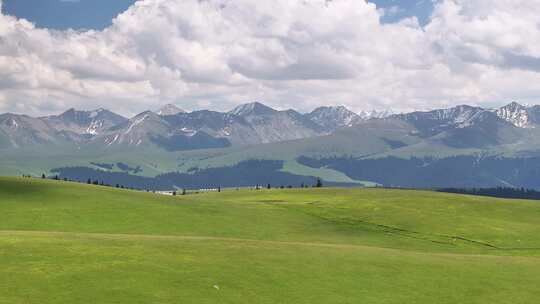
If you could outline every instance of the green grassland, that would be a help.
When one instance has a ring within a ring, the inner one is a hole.
[[[540,299],[540,202],[488,198],[419,191],[372,189],[241,190],[173,197],[79,184],[31,179],[0,178],[0,303],[538,303]]]
[[[151,177],[170,172],[187,172],[194,167],[201,169],[232,166],[249,159],[268,160],[284,160],[284,166],[282,171],[303,176],[317,176],[328,182],[372,185],[374,183],[353,180],[341,172],[332,169],[307,167],[300,164],[292,157],[286,157],[282,154],[262,153],[243,153],[243,148],[232,148],[174,152],[169,152],[151,147],[134,152],[125,148],[109,149],[87,149],[83,151],[71,148],[48,147],[43,149],[33,149],[27,148],[23,149],[3,150],[0,162],[0,176],[16,176],[27,175],[40,176],[44,173],[51,176],[51,169],[66,167],[86,167],[101,170],[105,169],[92,164],[94,163],[115,164],[121,162],[133,168],[139,167],[141,171],[134,175]],[[108,172],[122,172],[115,167]]]

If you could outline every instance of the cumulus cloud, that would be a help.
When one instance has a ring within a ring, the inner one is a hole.
[[[540,3],[534,1],[518,0],[505,0],[489,1],[485,0],[465,1],[446,1],[437,6],[432,21],[427,27],[428,32],[432,34],[433,43],[440,46],[448,55],[452,54],[461,60],[470,63],[478,63],[511,68],[537,70],[538,63],[528,67],[528,64],[540,59],[540,24],[537,17],[540,12]]]
[[[438,0],[429,23],[421,27],[415,17],[391,24],[382,24],[380,20],[384,12],[371,3],[355,0],[284,0],[264,1],[242,0],[141,0],[113,20],[113,25],[102,31],[56,31],[37,28],[28,21],[0,14],[0,110],[38,114],[57,112],[69,107],[90,108],[101,106],[129,115],[167,103],[175,103],[187,109],[208,108],[226,110],[242,102],[260,100],[279,108],[293,107],[305,111],[322,104],[344,104],[355,110],[392,108],[398,110],[426,109],[464,103],[480,104],[502,102],[515,99],[530,102],[539,95],[535,85],[540,79],[540,26],[536,17],[540,12],[540,4],[524,0]]]

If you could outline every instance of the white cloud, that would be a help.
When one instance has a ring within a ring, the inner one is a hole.
[[[515,99],[531,102],[540,95],[535,85],[540,79],[540,27],[536,17],[540,12],[540,3],[522,0],[448,0],[438,2],[430,22],[421,28],[415,18],[408,18],[396,24],[380,24],[381,13],[375,5],[356,0],[276,0],[272,1],[228,0],[141,0],[115,19],[112,26],[102,31],[55,31],[36,28],[27,21],[4,15],[0,15],[0,111],[14,111],[41,114],[60,111],[67,107],[93,108],[103,106],[129,115],[173,101],[187,109],[206,108],[225,110],[241,102],[261,100],[280,108],[292,107],[307,110],[322,104],[344,104],[356,110],[393,108],[397,110],[424,109],[463,103],[483,104]]]

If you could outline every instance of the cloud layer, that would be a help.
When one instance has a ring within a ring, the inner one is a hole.
[[[540,95],[540,25],[540,2],[524,0],[444,0],[437,3],[429,24],[422,27],[414,17],[392,24],[380,24],[382,11],[372,4],[357,0],[284,0],[264,1],[242,0],[141,0],[115,19],[112,26],[102,31],[55,31],[37,28],[28,21],[0,14],[0,112],[10,111],[32,114],[49,114],[73,107],[88,109],[102,106],[129,115],[167,103],[175,103],[187,109],[208,108],[226,110],[240,103],[259,100],[279,108],[291,107],[304,110],[325,104],[343,104],[355,110],[392,108],[398,110],[426,109],[464,103],[487,105],[509,101],[535,102]]]

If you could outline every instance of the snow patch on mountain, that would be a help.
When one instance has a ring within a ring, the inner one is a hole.
[[[319,107],[306,116],[312,121],[323,127],[328,131],[333,131],[340,128],[349,127],[353,125],[358,122],[361,118],[360,116],[343,106],[327,106],[323,107]]]
[[[83,138],[87,138],[86,135],[96,136],[112,127],[127,121],[127,119],[121,116],[102,108],[91,111],[79,111],[72,108],[59,115],[54,116],[42,117],[39,119],[58,132],[68,132],[72,134],[68,136],[84,135]]]
[[[88,114],[88,117],[91,118],[95,118],[101,113],[106,110],[102,109],[104,108],[99,108],[99,109],[92,111]]]
[[[149,118],[149,114],[144,114],[140,117],[135,117],[135,118],[131,123],[127,129],[124,133],[126,135],[132,132],[133,128],[134,128],[142,123],[147,119]]]
[[[384,110],[380,111],[374,110],[370,110],[372,111],[362,111],[358,113],[359,117],[363,120],[374,119],[379,119],[386,118],[390,116],[395,114],[393,111],[389,110]]]
[[[99,134],[98,130],[99,130],[103,127],[104,123],[104,122],[100,120],[99,121],[93,120],[95,121],[92,121],[88,128],[87,127],[86,133],[91,135],[95,135]]]
[[[505,106],[495,110],[495,112],[499,118],[503,119],[509,122],[515,126],[521,128],[534,128],[536,127],[530,116],[532,107],[528,107],[520,104],[516,102],[513,102]]]
[[[17,129],[19,126],[16,120],[12,118],[13,119],[10,119],[7,123],[7,125],[11,127],[13,129]]]
[[[116,134],[110,141],[108,137],[107,139],[106,137],[105,142],[106,143],[108,147],[109,146],[113,144],[118,140],[120,135],[118,134]]]

